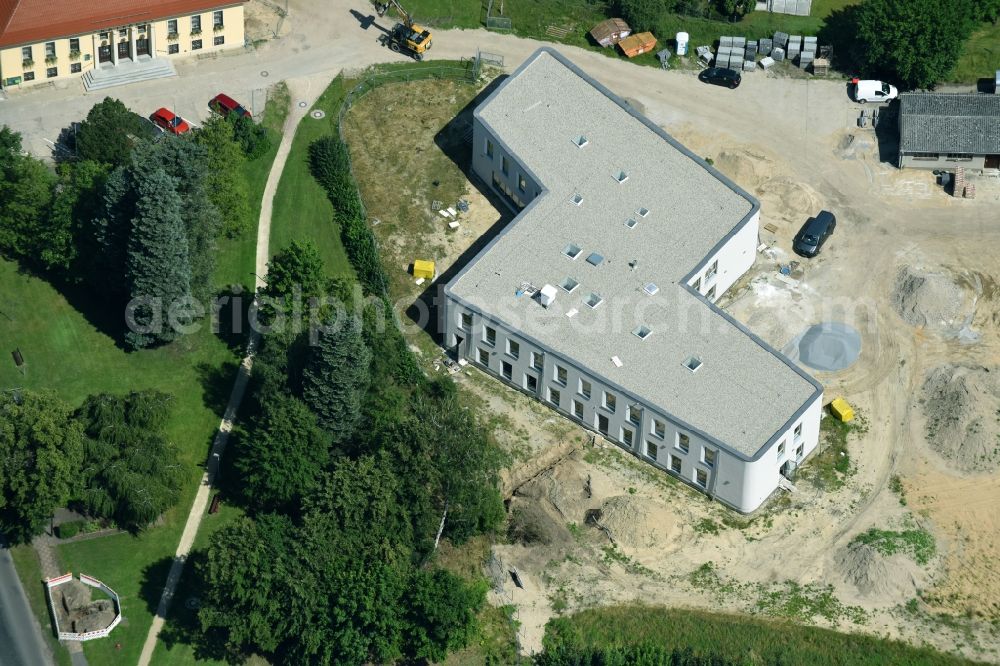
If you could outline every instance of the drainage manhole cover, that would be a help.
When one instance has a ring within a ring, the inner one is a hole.
[[[300,101],[297,105],[301,108],[306,108],[308,105],[309,104],[305,101]]]
[[[262,70],[260,73],[261,76],[265,78],[269,76],[269,72],[266,70]]]
[[[325,112],[322,110],[318,109],[313,111],[312,111],[310,115],[314,118],[317,119],[321,119],[325,117]]]

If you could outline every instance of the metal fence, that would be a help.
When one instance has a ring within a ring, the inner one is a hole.
[[[494,0],[489,0],[486,9],[485,25],[488,29],[493,30],[512,31],[512,20],[508,17],[493,14]],[[501,1],[501,13],[503,4]]]

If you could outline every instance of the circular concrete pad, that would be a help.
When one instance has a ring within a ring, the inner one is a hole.
[[[798,357],[802,363],[816,370],[830,372],[842,370],[852,365],[858,358],[861,348],[861,337],[858,331],[849,325],[838,322],[824,322],[813,326],[803,333],[798,343]]]

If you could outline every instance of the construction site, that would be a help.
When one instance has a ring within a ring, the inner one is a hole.
[[[933,173],[896,167],[892,121],[861,127],[843,82],[796,79],[769,71],[738,91],[745,113],[729,115],[716,99],[728,92],[700,85],[693,72],[664,73],[580,53],[577,64],[761,202],[759,247],[753,267],[717,301],[736,320],[805,369],[823,385],[825,403],[842,396],[857,414],[847,425],[825,413],[818,450],[803,462],[797,478],[749,516],[736,513],[470,364],[456,364],[426,333],[411,324],[410,342],[432,372],[452,372],[512,455],[504,481],[509,533],[492,547],[493,602],[514,607],[521,650],[538,651],[549,618],[589,607],[633,603],[742,612],[901,639],[992,662],[1000,655],[995,627],[1000,620],[996,503],[1000,501],[1000,348],[997,282],[1000,259],[986,250],[1000,235],[995,225],[1000,179],[990,173],[968,175],[978,188],[975,199],[953,196]],[[434,260],[439,281],[515,216],[469,169],[470,115],[490,76],[474,90],[447,80],[385,85],[356,104],[344,124],[364,197],[395,281],[394,296],[404,309],[427,292],[428,285],[407,273],[414,258]],[[407,108],[409,100],[440,100],[440,112],[411,119],[411,140],[441,149],[419,158],[433,169],[396,169],[402,175],[380,175],[389,132],[370,119],[378,108]],[[792,238],[806,219],[821,210],[835,211],[839,225],[819,256],[807,260],[792,254]],[[403,213],[393,192],[408,193]]]

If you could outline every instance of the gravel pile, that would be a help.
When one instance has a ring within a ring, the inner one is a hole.
[[[948,365],[937,368],[928,373],[923,386],[923,397],[921,406],[926,422],[928,442],[932,448],[959,468],[966,471],[983,471],[996,469],[1000,464],[1000,368]]]
[[[891,298],[892,305],[905,322],[915,327],[926,328],[949,334],[957,334],[971,317],[970,295],[948,275],[924,271],[905,265],[898,274]]]
[[[919,566],[902,553],[886,557],[870,546],[863,544],[853,544],[842,549],[836,557],[836,562],[846,580],[856,587],[863,596],[887,601],[903,598],[908,599],[913,597],[920,584],[919,580],[922,576]]]

